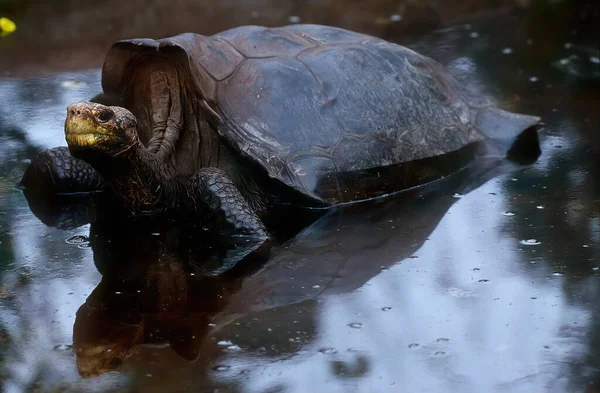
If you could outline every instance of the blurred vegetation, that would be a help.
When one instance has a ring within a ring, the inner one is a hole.
[[[9,19],[5,17],[0,17],[0,37],[3,37],[14,32],[16,30],[16,26],[14,22],[13,22]]]

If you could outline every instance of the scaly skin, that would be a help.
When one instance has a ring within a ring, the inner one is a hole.
[[[267,237],[267,232],[263,224],[228,176],[222,170],[215,168],[202,168],[189,180],[187,189],[194,206],[198,208],[200,202],[214,214],[218,225],[230,231],[237,236]]]
[[[135,214],[153,214],[172,209],[189,209],[197,211],[201,217],[209,216],[219,230],[229,235],[261,238],[266,239],[268,235],[264,225],[226,173],[222,170],[215,168],[203,168],[191,177],[182,175],[174,166],[167,163],[141,143],[137,131],[137,121],[134,115],[125,108],[91,103],[79,103],[68,106],[65,127],[65,134],[71,155],[85,161],[93,167],[123,204]]]
[[[35,195],[55,195],[81,193],[89,193],[98,192],[104,190],[107,186],[98,173],[91,165],[84,161],[73,157],[67,147],[56,147],[42,152],[33,159],[24,174],[21,181],[21,185],[29,193]]]

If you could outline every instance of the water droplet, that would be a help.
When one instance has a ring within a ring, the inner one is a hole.
[[[150,234],[153,236],[158,236],[161,234],[158,232],[154,232]]]
[[[217,343],[217,345],[222,346],[228,346],[232,345],[232,342],[228,340],[222,340]]]
[[[440,337],[442,338],[439,338],[435,341],[440,342],[448,342],[451,340],[448,338]]]
[[[417,343],[412,343],[408,345],[408,348],[414,348],[419,347],[419,344]]]
[[[560,272],[555,272],[551,274],[553,275],[551,276],[561,276],[564,274]]]
[[[510,48],[504,48],[502,51],[503,54],[510,54],[512,53],[512,49]]]
[[[238,351],[242,349],[237,345],[229,345],[226,349],[229,351]]]
[[[600,267],[597,266],[592,268],[593,271],[597,271],[600,270]]]
[[[225,365],[217,365],[213,367],[213,370],[222,372],[225,371],[229,370],[232,367]]]
[[[472,32],[471,34],[470,32],[470,37],[473,38],[477,38],[479,37],[479,33],[477,32]]]
[[[541,244],[541,242],[540,242],[535,239],[529,239],[525,240],[521,240],[520,243],[521,244],[531,246],[533,246]]]
[[[290,23],[294,23],[295,24],[300,23],[301,19],[299,16],[291,15],[288,19]]]
[[[546,207],[542,205],[538,205],[537,207],[536,205],[536,208],[541,210],[545,208]]]
[[[337,350],[333,349],[335,348],[328,347],[327,348],[323,348],[319,349],[319,353],[320,352],[324,354],[333,354],[337,353]]]
[[[148,377],[152,377],[152,374],[149,373],[145,375]]]
[[[453,196],[455,198],[462,198],[463,196],[463,195],[456,193],[454,193]]]
[[[398,14],[394,14],[390,15],[390,21],[395,22],[401,21],[402,20],[402,16]]]
[[[65,238],[66,243],[76,245],[89,242],[89,240],[88,236],[80,234],[68,237],[66,240]]]
[[[61,82],[61,86],[67,88],[78,88],[86,86],[86,83],[82,81],[76,80],[66,80]]]
[[[459,298],[465,298],[476,297],[476,296],[473,292],[457,288],[452,287],[447,289],[448,294],[451,296]]]
[[[529,78],[530,83],[531,82],[535,82],[539,81],[539,78],[535,76],[533,76]]]
[[[348,326],[355,329],[359,329],[363,327],[363,324],[361,323],[352,323],[348,324]]]
[[[600,57],[590,57],[590,62],[594,63],[595,64],[600,64]]]
[[[572,47],[572,43],[568,42],[567,41],[564,45],[565,50],[566,49],[570,49]]]
[[[380,310],[385,311],[389,311],[393,308],[389,307],[384,307]]]
[[[589,244],[585,244],[581,247],[586,248],[590,247],[590,245]]]
[[[321,286],[316,284],[311,287],[314,289],[316,289],[321,288],[319,287]]]
[[[389,271],[389,268],[387,268],[383,267],[382,269],[381,267],[381,272],[385,272]]]
[[[210,327],[214,327],[217,325],[213,323],[209,323],[208,326]]]
[[[481,279],[477,281],[480,283],[486,283],[490,281],[491,280],[485,279]]]
[[[514,216],[515,214],[514,212],[510,211],[506,211],[502,213],[504,214],[502,215],[509,216]]]
[[[444,356],[446,353],[443,351],[438,351],[433,354],[436,356]]]
[[[119,295],[123,293],[119,291],[115,291],[117,292],[113,292],[117,295]]]

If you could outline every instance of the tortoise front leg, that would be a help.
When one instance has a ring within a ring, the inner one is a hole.
[[[188,193],[194,206],[198,210],[208,211],[212,216],[218,227],[226,233],[231,235],[267,239],[269,236],[264,225],[226,173],[216,168],[202,168],[191,178],[188,184]]]
[[[72,157],[67,147],[57,147],[42,152],[35,157],[27,167],[21,180],[19,185],[27,192],[34,195],[54,195],[84,193],[91,193],[104,190],[106,187],[102,179],[93,167],[82,160]]]

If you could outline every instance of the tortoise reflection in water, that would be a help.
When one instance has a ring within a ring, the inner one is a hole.
[[[240,27],[208,37],[192,33],[161,40],[139,39],[116,42],[107,54],[102,73],[103,92],[89,103],[77,103],[68,107],[65,131],[68,147],[46,151],[34,160],[22,179],[26,188],[42,178],[59,192],[86,192],[105,187],[113,191],[133,214],[153,214],[175,208],[192,208],[209,217],[228,233],[264,237],[267,233],[263,223],[272,206],[280,204],[299,204],[325,207],[372,198],[431,181],[464,167],[479,151],[473,147],[484,141],[496,141],[510,157],[516,140],[540,121],[537,117],[511,113],[497,108],[467,83],[469,71],[467,62],[458,60],[446,66],[409,49],[374,37],[331,27],[312,25],[297,25],[278,28]]]
[[[111,207],[97,204],[96,220],[90,224],[90,240],[96,265],[103,278],[77,312],[73,332],[73,344],[79,374],[89,378],[115,369],[138,351],[147,351],[147,345],[169,347],[184,360],[213,363],[224,348],[217,346],[218,337],[238,337],[246,355],[258,351],[265,343],[253,335],[257,332],[266,332],[276,320],[280,332],[297,330],[299,326],[316,326],[317,313],[297,311],[293,304],[304,304],[336,294],[352,292],[380,273],[383,267],[389,267],[419,250],[457,199],[452,193],[466,194],[496,176],[513,171],[514,165],[493,160],[482,167],[478,165],[435,184],[390,198],[344,207],[343,214],[326,215],[285,245],[274,249],[261,241],[218,236],[214,232],[194,229],[194,222],[186,223],[182,220],[144,218],[140,220],[125,218]],[[307,342],[290,343],[288,334],[269,334],[268,345],[295,346],[298,351],[316,338],[316,331],[308,329]],[[145,358],[142,354],[134,363],[145,369]],[[390,221],[404,223],[394,229]],[[313,287],[315,283],[322,284],[318,290]]]
[[[184,360],[193,361],[200,357],[201,346],[210,328],[211,318],[225,308],[231,295],[240,289],[244,278],[260,269],[270,255],[270,248],[259,239],[255,241],[240,241],[236,238],[219,238],[186,222],[149,218],[133,220],[110,214],[110,206],[102,206],[98,212],[102,216],[90,225],[90,244],[93,251],[95,264],[102,276],[101,281],[78,310],[73,328],[73,345],[79,374],[84,377],[94,377],[117,368],[143,345],[169,346]]]

